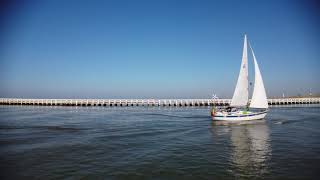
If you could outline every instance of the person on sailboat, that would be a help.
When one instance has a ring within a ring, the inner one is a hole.
[[[216,111],[216,107],[214,106],[212,107],[210,112],[212,113],[210,113],[212,117],[213,116],[214,116]]]
[[[232,111],[232,107],[230,106],[229,105],[226,109],[227,112],[231,112]]]

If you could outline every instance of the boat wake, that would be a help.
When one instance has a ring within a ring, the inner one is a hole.
[[[203,118],[207,119],[211,117],[210,116],[196,115],[190,116],[186,116],[172,115],[168,114],[156,113],[144,113],[139,115],[144,116],[159,116],[168,117],[177,118],[181,118],[186,119],[184,118],[199,119],[205,119]]]
[[[307,121],[311,121],[313,119],[307,118],[303,118],[301,119],[293,119],[289,120],[291,119],[283,120],[285,119],[274,120],[275,122],[273,123],[279,125],[283,124],[287,124],[302,123]]]

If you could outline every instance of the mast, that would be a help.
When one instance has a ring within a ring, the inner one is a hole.
[[[263,108],[267,109],[268,107],[268,103],[265,90],[264,85],[260,71],[259,67],[257,62],[252,48],[250,44],[250,48],[252,53],[255,69],[255,79],[253,93],[250,105],[250,108]]]
[[[234,92],[233,97],[231,101],[231,106],[236,107],[246,106],[248,102],[248,96],[249,94],[248,89],[248,67],[247,48],[247,37],[245,34],[244,39],[243,52],[242,56],[242,60],[239,74],[236,87]]]

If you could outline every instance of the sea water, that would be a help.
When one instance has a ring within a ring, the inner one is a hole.
[[[267,117],[263,120],[228,124],[212,122],[209,113],[210,107],[59,107],[37,106],[0,106],[0,179],[7,179],[150,179],[280,179],[284,178],[317,179],[320,174],[320,105],[305,105],[303,106],[287,106],[271,107]]]

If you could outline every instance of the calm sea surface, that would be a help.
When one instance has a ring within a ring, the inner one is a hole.
[[[211,121],[209,114],[209,108],[183,107],[172,108],[166,107],[48,107],[26,106],[0,106],[0,179],[166,179],[276,179],[290,178],[305,179],[317,179],[320,175],[320,105],[312,106],[272,107],[266,119],[249,123],[225,124],[216,124]]]

